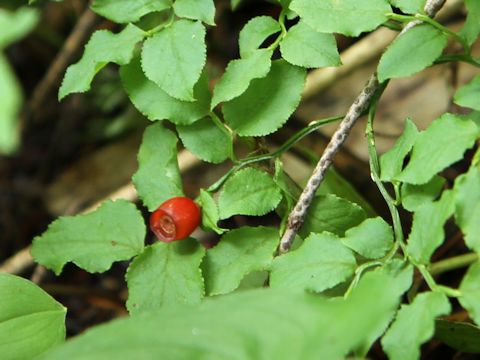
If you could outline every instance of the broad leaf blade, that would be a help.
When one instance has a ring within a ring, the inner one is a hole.
[[[407,14],[410,14],[421,13],[423,10],[426,0],[389,0],[392,5],[393,6],[398,8],[403,12]]]
[[[172,197],[183,195],[182,185],[177,158],[177,138],[171,131],[164,128],[160,122],[150,126],[145,130],[142,143],[138,154],[139,168],[132,178],[134,184],[139,196],[150,211],[154,211],[162,202]]]
[[[202,226],[207,229],[214,231],[218,234],[223,234],[226,230],[219,227],[218,223],[220,219],[218,207],[215,201],[211,195],[206,191],[200,188],[200,194],[198,202],[202,209]]]
[[[22,7],[15,12],[11,12],[4,9],[0,9],[0,29],[2,29],[0,36],[0,50],[2,50],[11,44],[16,42],[22,38],[33,29],[33,28],[37,23],[39,19],[37,11],[26,7]]]
[[[173,6],[174,11],[177,16],[194,20],[199,20],[209,25],[215,25],[215,6],[213,0],[176,0]]]
[[[419,185],[414,185],[406,183],[402,184],[401,190],[402,206],[407,210],[413,212],[418,210],[422,206],[426,203],[433,201],[438,197],[442,190],[446,181],[443,177],[436,175],[430,181],[425,184]]]
[[[274,228],[262,227],[250,228],[252,227],[244,227],[240,229],[233,230],[224,235],[218,244],[212,249],[208,251],[202,266],[204,274],[207,293],[211,296],[221,294],[225,294],[234,290],[238,287],[242,279],[247,275],[253,272],[267,269],[272,261],[275,250],[278,246],[279,238],[278,230]]]
[[[66,309],[48,294],[31,282],[19,277],[0,272],[0,353],[3,359],[31,359],[62,343],[65,338],[65,319]]]
[[[146,248],[144,252],[135,258],[127,270],[126,278],[129,292],[129,297],[127,303],[127,308],[131,315],[157,310],[164,306],[175,306],[181,304],[199,304],[204,295],[204,288],[203,279],[199,267],[205,252],[204,248],[194,239],[189,238],[184,240],[171,243],[165,243],[159,242]]]
[[[118,200],[114,202],[110,201],[105,202],[93,213],[68,217],[61,217],[51,224],[46,232],[34,239],[31,252],[35,260],[53,271],[58,275],[67,262],[72,262],[83,269],[90,272],[102,272],[108,270],[115,261],[127,260],[143,251],[145,233],[146,231],[144,221],[140,213],[133,204],[123,200]]]
[[[478,299],[480,298],[480,262],[477,262],[470,266],[461,283],[459,289],[462,295],[459,299],[459,301],[463,308],[467,310],[470,316],[477,325],[480,325],[480,303]]]
[[[461,106],[468,107],[476,110],[480,110],[480,75],[475,76],[469,83],[461,87],[455,94],[454,99],[455,103]]]
[[[473,44],[477,38],[480,32],[480,21],[478,21],[480,14],[480,2],[476,0],[464,0],[465,5],[467,9],[467,17],[464,26],[460,31],[460,35],[464,36],[464,37],[469,45]]]
[[[464,322],[458,322],[442,320],[436,320],[435,325],[435,338],[441,341],[451,347],[462,352],[469,353],[480,353],[480,328],[472,324]]]
[[[252,19],[244,26],[239,35],[239,42],[240,54],[242,58],[246,58],[260,47],[267,37],[280,31],[281,28],[278,22],[269,16],[260,16]]]
[[[158,12],[170,8],[172,4],[172,0],[137,0],[133,1],[129,0],[94,0],[94,1],[91,7],[94,12],[117,23],[123,23],[136,22],[143,16],[152,12]]]

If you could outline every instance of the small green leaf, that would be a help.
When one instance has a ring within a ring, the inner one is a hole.
[[[202,209],[202,226],[207,229],[214,231],[218,234],[223,234],[226,230],[219,227],[217,222],[220,220],[219,215],[218,207],[213,198],[206,190],[200,189],[200,195],[198,201]]]
[[[400,9],[403,12],[407,14],[412,14],[421,13],[423,10],[426,0],[389,0],[392,5],[393,6]]]
[[[252,272],[264,270],[269,267],[278,244],[279,240],[279,234],[277,229],[265,227],[242,227],[242,228],[230,231],[223,236],[218,245],[208,251],[202,266],[205,278],[207,292],[210,296],[229,293],[237,288],[244,277]]]
[[[177,130],[184,146],[201,160],[213,163],[220,163],[228,158],[232,147],[232,138],[214,124],[210,117],[206,117],[190,125],[182,126],[178,125]]]
[[[480,32],[480,21],[477,20],[480,18],[480,2],[477,0],[464,0],[465,6],[467,10],[467,17],[464,26],[460,31],[459,34],[464,37],[469,45],[472,45],[476,40]]]
[[[352,251],[342,244],[339,238],[332,234],[328,233],[316,234],[313,233],[305,239],[303,244],[298,249],[278,257],[273,261],[270,279],[270,287],[284,287],[290,289],[295,289],[297,288],[319,292],[326,290],[346,280],[354,273],[356,266],[356,261]]]
[[[182,101],[170,96],[158,86],[154,83],[146,78],[141,68],[139,57],[135,57],[128,65],[121,66],[120,70],[120,74],[123,86],[134,106],[145,116],[150,120],[162,120],[167,119],[175,124],[184,125],[190,124],[204,117],[209,113],[210,93],[208,87],[208,81],[206,75],[202,75],[200,79],[194,87],[194,95],[197,100],[193,102]]]
[[[64,342],[65,336],[65,319],[66,309],[59,303],[35,284],[22,278],[5,273],[0,273],[0,352],[2,359],[32,359]]]
[[[373,30],[387,20],[386,13],[391,12],[391,8],[386,0],[325,0],[321,1],[301,0],[292,0],[289,8],[298,13],[303,20],[313,28],[320,32],[327,33],[340,33],[349,36],[357,36],[361,33]]]
[[[269,134],[281,127],[288,119],[299,104],[305,80],[305,70],[301,68],[294,66],[282,60],[272,62],[270,73],[265,78],[253,80],[247,90],[240,96],[224,104],[222,110],[226,121],[233,130],[242,136],[261,136]]]
[[[478,300],[480,297],[480,262],[477,262],[470,266],[461,283],[459,289],[462,295],[458,299],[463,308],[467,310],[470,316],[474,321],[478,325],[480,325],[480,303]]]
[[[428,24],[422,24],[414,27],[405,33],[395,39],[382,56],[379,63],[378,72],[379,81],[383,82],[387,79],[405,77],[412,75],[422,70],[431,65],[442,53],[448,42],[448,36],[439,30]]]
[[[335,37],[331,34],[318,32],[312,28],[303,21],[301,21],[289,29],[286,35],[280,43],[280,49],[283,58],[291,64],[308,68],[315,68],[331,66],[337,66],[341,64],[340,57],[337,48]]]
[[[435,175],[430,181],[425,184],[419,185],[414,185],[406,183],[403,183],[401,189],[402,206],[407,210],[412,212],[417,211],[420,207],[426,203],[434,201],[439,195],[442,190],[445,183],[445,179],[441,176]]]
[[[455,180],[454,190],[455,194],[455,219],[464,234],[466,245],[480,254],[480,168],[477,166],[472,166],[467,173],[460,176]]]
[[[428,128],[417,136],[410,161],[406,167],[399,175],[396,179],[401,181],[419,185],[427,183],[433,176],[453,163],[463,158],[464,152],[473,146],[478,132],[477,127],[472,121],[453,114],[446,113],[439,118],[433,121]]]
[[[142,67],[147,77],[155,83],[167,93],[171,96],[180,100],[189,101],[195,101],[193,89],[201,74],[205,64],[206,59],[205,30],[204,26],[199,22],[195,22],[187,20],[177,20],[169,27],[164,29],[145,41],[142,53]]]
[[[176,0],[173,6],[176,15],[180,17],[195,20],[199,20],[209,25],[215,25],[215,6],[213,0]]]
[[[435,333],[434,337],[452,348],[465,353],[480,353],[480,328],[470,323],[449,321],[445,320],[436,320],[435,325]]]
[[[57,275],[61,273],[63,266],[68,262],[72,262],[81,268],[89,272],[103,272],[109,269],[114,261],[127,260],[143,251],[146,229],[142,215],[133,204],[123,200],[104,202],[97,210],[90,214],[65,217],[61,217],[50,224],[46,232],[34,239],[31,252],[34,259],[39,263],[54,271]]]
[[[391,248],[393,244],[393,233],[391,227],[380,217],[367,219],[357,226],[350,229],[345,232],[345,237],[341,239],[343,244],[356,252],[362,256],[369,259],[375,259],[383,257]]]
[[[203,280],[199,266],[205,254],[205,250],[195,239],[189,238],[184,240],[171,243],[158,242],[151,246],[147,247],[143,253],[136,257],[127,270],[126,278],[129,292],[129,296],[126,306],[131,315],[157,310],[164,306],[176,306],[182,304],[198,304],[204,296],[204,287]]]
[[[447,297],[443,293],[437,292],[427,292],[418,295],[411,304],[402,306],[397,315],[395,320],[381,341],[383,348],[391,360],[401,360],[418,359],[420,356],[420,345],[432,337],[434,333],[435,318],[441,315],[446,315],[450,313],[451,307]]]
[[[99,30],[94,33],[87,44],[83,55],[80,61],[68,67],[66,73],[59,91],[59,100],[72,93],[81,93],[89,90],[91,82],[97,73],[110,62],[120,65],[128,64],[132,59],[136,44],[144,38],[145,34],[142,30],[132,24],[128,24],[120,33],[114,34],[107,30]]]
[[[235,173],[225,184],[219,198],[220,219],[225,219],[234,215],[244,215],[261,216],[273,210],[279,203],[282,197],[280,190],[275,183],[270,175],[260,170],[253,168],[246,168]]]
[[[456,91],[454,98],[455,103],[459,105],[477,110],[480,110],[480,75],[475,76],[470,82],[462,87]]]
[[[444,224],[452,215],[454,211],[454,193],[450,190],[446,190],[438,201],[427,203],[420,207],[414,214],[412,228],[409,237],[407,247],[407,252],[417,263],[424,264],[428,264],[433,253],[444,241]]]
[[[264,49],[253,51],[247,58],[230,61],[223,75],[215,86],[211,106],[212,109],[221,102],[229,101],[239,96],[246,91],[252,80],[265,77],[270,72],[272,51]]]
[[[243,0],[230,0],[230,2],[232,10],[236,10],[237,8]]]
[[[152,12],[158,12],[170,8],[172,5],[172,0],[137,0],[133,1],[129,0],[94,0],[94,1],[91,7],[93,11],[102,16],[111,20],[116,23],[123,23],[136,22],[143,16]]]
[[[281,28],[278,22],[270,16],[259,16],[252,19],[244,26],[239,35],[239,42],[240,54],[242,58],[246,58],[251,54],[256,51],[269,36],[279,32]]]
[[[138,155],[139,168],[132,178],[132,180],[140,198],[150,211],[154,211],[162,202],[172,197],[179,196],[183,196],[182,183],[177,158],[177,138],[171,131],[164,128],[161,123],[157,123],[146,128]]]
[[[15,12],[11,12],[4,9],[0,9],[0,51],[11,44],[17,42],[32,30],[39,20],[39,15],[36,10],[26,7],[21,7]]]
[[[392,148],[385,153],[380,157],[381,181],[391,181],[401,173],[404,160],[411,150],[414,144],[418,134],[418,130],[414,122],[410,118],[406,118],[405,127],[403,132],[397,140]]]
[[[315,196],[309,209],[303,226],[300,231],[301,236],[308,236],[310,232],[319,233],[326,231],[333,233],[339,236],[343,236],[348,229],[358,225],[366,219],[366,215],[364,211],[361,207],[342,198],[336,196],[332,194]]]

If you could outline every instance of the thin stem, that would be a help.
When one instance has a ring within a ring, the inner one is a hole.
[[[467,54],[452,54],[450,55],[443,55],[438,58],[434,63],[436,64],[440,64],[448,62],[457,61],[468,63],[479,68],[480,68],[480,61],[472,57],[471,55]]]
[[[210,111],[210,116],[214,124],[226,135],[230,138],[230,146],[229,153],[230,151],[229,157],[233,162],[237,162],[236,153],[235,155],[234,146],[234,136],[235,138],[233,131],[225,125],[215,113],[216,112]]]
[[[281,28],[281,32],[274,42],[267,48],[270,50],[275,50],[278,46],[287,33],[287,30],[285,26],[286,11],[282,10],[279,16],[279,17],[278,21]]]
[[[436,284],[435,280],[434,280],[432,275],[427,269],[424,265],[416,265],[417,269],[418,269],[425,280],[427,284],[432,291],[437,291],[442,292],[446,295],[450,297],[459,297],[462,295],[461,294],[460,290],[455,289],[445,286]]]
[[[171,26],[175,18],[174,12],[172,11],[171,11],[167,20],[166,21],[151,29],[145,32],[147,37],[151,37],[152,36],[161,30],[170,26]]]
[[[453,257],[443,260],[437,262],[430,265],[428,271],[429,269],[430,274],[434,275],[438,275],[448,271],[455,270],[461,268],[466,267],[479,260],[478,254],[474,253],[465,254]]]

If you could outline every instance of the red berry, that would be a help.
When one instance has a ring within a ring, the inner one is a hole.
[[[198,226],[201,218],[199,206],[192,200],[186,197],[174,197],[164,202],[151,214],[150,221],[150,228],[159,240],[163,242],[170,242],[187,238]]]

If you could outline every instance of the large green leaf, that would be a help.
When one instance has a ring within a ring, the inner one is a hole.
[[[226,121],[233,130],[242,136],[261,136],[269,134],[281,127],[288,119],[299,104],[305,80],[305,70],[299,67],[294,66],[282,60],[272,62],[270,73],[265,78],[253,80],[247,90],[240,96],[230,101],[225,103],[222,110]]]
[[[464,0],[465,5],[467,9],[467,17],[463,28],[461,29],[460,34],[466,39],[468,44],[471,45],[475,42],[480,32],[480,21],[478,21],[480,14],[480,2],[477,0]]]
[[[315,234],[311,233],[304,241],[300,248],[278,257],[274,260],[270,277],[270,286],[275,287],[283,287],[289,289],[295,289],[297,288],[319,292],[326,290],[346,280],[354,273],[356,266],[356,261],[352,251],[342,244],[339,238],[334,235],[329,233]]]
[[[226,182],[219,197],[219,205],[220,217],[224,219],[234,215],[247,215],[258,216],[263,215],[273,210],[280,202],[282,196],[279,189],[270,175],[262,171],[255,168],[247,168],[237,172]]]
[[[479,300],[480,296],[480,262],[477,262],[470,266],[461,283],[459,288],[462,295],[458,299],[463,308],[467,310],[470,316],[474,321],[478,325],[480,325],[480,304]]]
[[[454,195],[452,190],[446,190],[438,201],[426,203],[417,210],[414,214],[412,228],[408,239],[407,250],[410,256],[417,262],[423,264],[428,264],[433,253],[444,241],[444,224],[452,215],[454,211]]]
[[[32,8],[22,7],[15,12],[11,12],[0,8],[0,50],[19,40],[32,30],[32,29],[37,23],[39,19],[38,12]]]
[[[315,30],[303,21],[301,21],[289,29],[286,35],[280,43],[280,49],[283,58],[291,64],[308,68],[315,68],[331,66],[337,66],[341,64],[340,57],[338,52],[335,38],[332,34],[322,33]]]
[[[455,349],[465,353],[480,353],[480,328],[472,324],[464,322],[458,322],[443,320],[436,320],[435,325],[435,338]]]
[[[128,0],[94,0],[94,1],[91,7],[96,13],[117,23],[123,23],[134,22],[138,20],[143,16],[150,13],[164,10],[170,8],[172,4],[172,0],[134,0],[136,1]]]
[[[144,38],[145,34],[142,30],[132,24],[128,24],[120,33],[114,34],[107,30],[99,30],[94,33],[87,44],[83,55],[80,61],[70,66],[66,72],[61,86],[59,92],[59,100],[72,93],[81,93],[89,90],[92,80],[98,72],[110,62],[120,65],[128,64],[132,59],[136,44]]]
[[[84,215],[61,217],[50,224],[46,232],[34,239],[31,251],[33,258],[39,263],[54,271],[58,276],[67,262],[72,262],[89,272],[102,272],[108,270],[113,262],[127,260],[143,251],[146,229],[142,215],[133,204],[123,200],[105,202],[94,212]]]
[[[234,60],[229,63],[223,75],[215,86],[211,106],[212,109],[221,102],[229,101],[237,97],[246,91],[252,80],[265,77],[270,72],[272,51],[267,49],[260,49],[255,51],[254,51],[246,58]]]
[[[472,121],[453,114],[446,113],[439,118],[433,121],[428,128],[417,136],[410,161],[404,170],[397,176],[397,180],[414,184],[425,184],[436,174],[458,160],[462,159],[464,152],[473,146],[478,133],[477,127]]]
[[[389,0],[392,5],[398,8],[403,12],[409,14],[421,13],[423,9],[426,2],[426,0]]]
[[[269,16],[260,16],[253,18],[244,26],[239,35],[239,42],[240,54],[242,58],[246,58],[251,54],[256,51],[269,36],[278,32],[282,29],[276,20]]]
[[[189,238],[184,240],[171,243],[158,242],[151,246],[147,247],[143,253],[136,257],[127,270],[126,278],[129,292],[127,308],[132,315],[144,312],[156,310],[163,306],[175,306],[181,304],[199,304],[204,295],[204,288],[203,279],[199,267],[205,252],[204,248],[194,239]]]
[[[236,289],[244,277],[253,272],[268,269],[272,260],[279,241],[279,234],[277,229],[266,227],[242,227],[242,228],[230,231],[224,235],[218,244],[212,249],[208,251],[202,266],[204,274],[206,289],[209,296],[228,293]]]
[[[413,212],[418,210],[422,206],[426,203],[430,202],[434,200],[438,197],[441,192],[446,181],[442,176],[435,175],[430,181],[424,184],[420,185],[414,185],[406,183],[403,183],[401,189],[401,194],[402,206],[407,210]]]
[[[477,110],[480,110],[480,75],[477,75],[466,85],[457,90],[454,97],[454,101],[459,105]]]
[[[383,348],[391,360],[414,360],[420,358],[420,345],[432,337],[434,333],[435,318],[441,315],[446,315],[450,313],[451,307],[447,297],[443,293],[437,292],[427,292],[417,295],[412,304],[402,306],[397,315],[395,320],[381,341]]]
[[[157,123],[148,127],[145,131],[140,149],[138,155],[139,168],[132,178],[134,184],[139,196],[150,211],[154,210],[164,201],[172,197],[183,195],[182,184],[177,158],[177,139],[174,133],[169,130],[165,129],[161,123]]]
[[[0,273],[0,350],[1,358],[5,360],[24,359],[31,359],[62,343],[65,338],[65,319],[66,309],[59,303],[35,284],[22,278],[5,273]]]
[[[202,21],[207,24],[211,25],[215,25],[215,6],[213,0],[176,0],[173,6],[174,11],[177,16],[194,20],[198,20]]]
[[[310,232],[319,233],[327,231],[343,237],[346,230],[358,225],[367,218],[363,209],[359,206],[344,199],[338,197],[332,194],[327,195],[320,195],[315,197],[309,209],[303,226],[300,231],[301,236],[308,236]]]
[[[448,42],[448,36],[439,30],[428,24],[422,24],[412,28],[407,32],[396,38],[383,55],[380,60],[378,70],[378,77],[381,82],[391,78],[407,77],[416,73],[431,65],[441,54]]]
[[[462,230],[466,244],[470,248],[480,253],[480,168],[477,166],[472,166],[467,173],[458,177],[455,181],[454,191],[455,193],[455,218],[456,222]]]
[[[200,22],[195,22],[187,20],[179,20],[174,22],[171,26],[164,29],[145,41],[142,53],[142,67],[147,77],[155,83],[167,93],[171,96],[183,101],[195,101],[193,89],[195,85],[200,77],[206,61],[205,28]]]
[[[391,8],[386,0],[325,0],[321,1],[301,0],[292,0],[289,8],[299,14],[302,19],[319,32],[330,33],[340,33],[349,36],[357,36],[361,33],[373,30],[387,20],[385,13],[391,12]]]
[[[177,126],[177,130],[180,138],[185,147],[200,159],[208,162],[217,163],[223,162],[225,160],[229,157],[232,147],[232,138],[226,132],[221,130],[217,125],[215,125],[210,117],[206,117],[190,125]]]
[[[130,64],[120,67],[120,74],[122,83],[131,101],[136,108],[150,120],[162,120],[167,119],[175,124],[188,125],[204,117],[209,113],[210,93],[208,87],[208,81],[206,75],[202,75],[200,79],[194,87],[194,94],[196,101],[190,102],[179,100],[169,95],[152,81],[148,80],[142,71],[139,57],[132,59]]]

